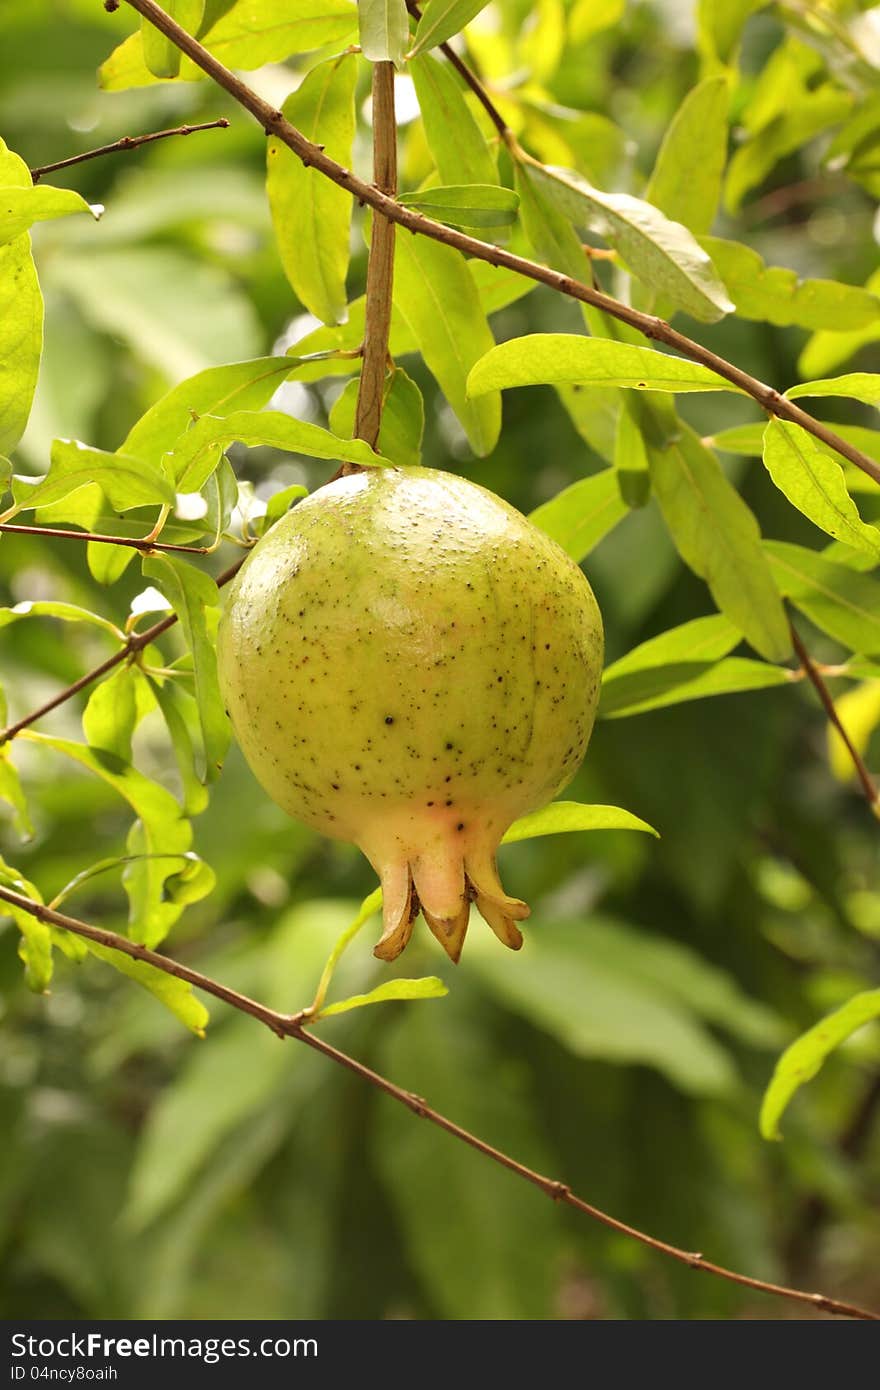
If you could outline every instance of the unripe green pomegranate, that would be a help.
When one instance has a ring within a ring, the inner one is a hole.
[[[251,768],[272,798],[293,816],[329,836],[357,843],[380,876],[385,930],[374,954],[391,961],[406,947],[418,909],[451,958],[459,960],[472,900],[500,940],[515,950],[523,943],[516,922],[528,916],[528,905],[504,894],[494,858],[502,835],[516,818],[547,803],[571,779],[583,756],[593,725],[602,662],[602,623],[592,591],[579,568],[558,545],[497,496],[462,478],[423,468],[377,468],[340,478],[303,500],[260,540],[231,587],[218,635],[220,681],[237,737]]]

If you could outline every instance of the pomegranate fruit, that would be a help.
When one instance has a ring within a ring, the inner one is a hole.
[[[372,469],[340,478],[303,500],[261,538],[231,587],[218,633],[220,683],[239,743],[254,773],[270,796],[291,815],[324,834],[358,844],[382,881],[384,932],[374,954],[391,961],[406,947],[418,909],[452,960],[460,957],[472,900],[501,942],[516,950],[523,942],[516,923],[528,915],[527,905],[503,892],[494,857],[503,833],[516,818],[550,801],[576,772],[591,733],[599,689],[603,644],[601,617],[589,583],[561,548],[508,504],[476,484],[442,472],[416,467]]]

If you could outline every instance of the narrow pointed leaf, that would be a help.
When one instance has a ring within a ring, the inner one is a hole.
[[[763,547],[771,565],[780,593],[787,598],[820,629],[855,652],[870,654],[880,653],[880,580],[834,561],[816,552],[794,544],[765,540]]]
[[[708,253],[732,300],[740,317],[784,326],[793,325],[806,329],[835,331],[860,330],[875,324],[880,328],[880,299],[862,288],[824,279],[802,279],[791,269],[767,266],[758,252],[743,244],[715,237],[703,236],[699,242]],[[789,395],[811,394],[796,387]]]
[[[802,514],[833,538],[880,558],[880,532],[876,527],[864,522],[847,490],[844,473],[836,457],[820,445],[799,426],[774,418],[766,426],[763,458],[766,468],[777,487]]]
[[[437,46],[459,33],[487,4],[489,0],[428,0],[422,10],[422,15],[416,29],[414,42],[411,52],[412,56]]]
[[[503,836],[502,843],[508,844],[552,834],[581,831],[626,829],[640,831],[658,837],[658,832],[649,824],[622,808],[602,805],[588,805],[566,800],[553,803],[516,821]]]
[[[519,196],[515,191],[496,185],[478,184],[431,187],[414,193],[401,195],[398,201],[436,220],[453,226],[484,228],[509,225],[516,220],[519,204]]]
[[[722,178],[727,154],[728,130],[729,84],[725,77],[714,76],[706,79],[688,93],[667,129],[644,198],[669,218],[686,226],[696,235],[708,232],[714,219],[721,193]]]
[[[282,263],[290,284],[303,304],[324,323],[335,324],[344,318],[347,302],[346,290],[352,205],[351,196],[313,168],[308,168],[279,140],[272,138],[267,145],[267,192]],[[310,139],[324,146],[328,154],[346,167],[350,165],[355,126],[354,93],[358,65],[352,53],[312,68],[298,89],[287,100],[281,110],[288,120]]]
[[[670,220],[650,204],[626,194],[609,194],[596,189],[574,171],[546,166],[534,172],[559,209],[576,225],[590,228],[615,246],[631,272],[655,291],[667,295],[680,307],[697,319],[713,322],[732,310],[733,306],[708,256],[688,230],[679,223]]]
[[[420,237],[397,236],[395,253],[394,302],[396,311],[410,331],[426,362],[462,425],[475,454],[482,456],[490,452],[497,441],[501,423],[501,398],[496,391],[477,401],[468,400],[466,385],[469,371],[475,362],[495,344],[466,260],[454,249]]]
[[[386,379],[384,400],[379,434],[376,445],[378,452],[395,464],[405,466],[418,466],[421,461],[421,448],[425,422],[423,397],[417,385],[402,368],[397,367]],[[348,383],[331,410],[329,420],[331,429],[341,437],[350,439],[354,432],[359,379]]]
[[[620,493],[616,474],[613,469],[607,469],[574,483],[531,513],[529,519],[559,543],[576,562],[583,560],[605,535],[609,533],[626,514],[628,509]]]
[[[43,302],[27,234],[0,247],[0,456],[10,453],[20,440],[28,420],[39,371],[43,333]]]
[[[716,458],[689,427],[683,425],[662,445],[648,444],[653,488],[674,541],[685,562],[706,581],[719,609],[734,623],[759,654],[772,661],[782,661],[791,654],[791,641],[785,614],[766,559],[760,547],[760,532],[753,514],[725,476]]]
[[[216,583],[212,578],[177,556],[155,555],[144,559],[143,574],[155,582],[172,604],[181,624],[193,662],[196,702],[203,741],[205,765],[204,775],[208,782],[215,780],[221,768],[231,735],[218,680],[215,646],[209,633],[207,614],[219,608],[219,595]]]
[[[49,472],[43,479],[33,479],[18,475],[13,481],[13,496],[19,508],[32,509],[60,501],[80,488],[97,482],[112,507],[121,510],[152,504],[173,504],[175,493],[168,479],[155,468],[143,462],[94,448],[73,440],[55,440],[52,446]]]
[[[855,372],[835,378],[812,381],[801,384],[789,389],[786,394],[789,399],[804,397],[836,397],[841,396],[854,398],[868,405],[880,407],[880,373]]]
[[[495,159],[483,134],[467,103],[459,80],[451,66],[424,52],[408,64],[408,72],[414,83],[428,145],[443,183],[496,184],[498,172]]]
[[[19,956],[25,966],[25,980],[28,988],[37,993],[46,992],[51,981],[53,970],[52,947],[52,936],[49,926],[25,910],[0,899],[0,918],[10,917],[20,929]],[[0,859],[0,883],[38,903],[42,903],[42,898],[35,886]]]
[[[405,0],[358,0],[359,32],[361,49],[365,58],[372,62],[390,61],[398,65],[402,63],[409,46],[409,21]]]
[[[141,34],[145,64],[153,75],[160,78],[174,78],[179,74],[181,59],[180,49],[148,20],[144,17],[141,21]],[[163,0],[166,13],[191,35],[195,35],[201,24],[205,7],[205,0]]]
[[[781,1056],[763,1100],[760,1118],[761,1135],[767,1140],[780,1139],[779,1122],[791,1099],[802,1085],[816,1076],[829,1055],[859,1029],[880,1016],[880,989],[857,994],[843,1006],[828,1015],[794,1042]]]
[[[652,391],[683,392],[737,389],[710,369],[696,363],[648,348],[602,338],[548,332],[509,340],[494,347],[472,369],[468,379],[468,393],[473,396],[510,387],[549,383],[576,382],[582,385],[613,386]]]
[[[437,977],[425,977],[417,979],[398,979],[387,981],[367,993],[353,996],[324,1006],[318,1011],[316,1018],[323,1018],[373,1004],[394,1000],[402,1000],[440,998],[448,994],[448,987]]]
[[[787,668],[747,658],[731,657],[717,662],[683,661],[618,675],[604,685],[598,715],[604,719],[631,717],[648,711],[703,698],[781,686],[790,684],[793,675]]]

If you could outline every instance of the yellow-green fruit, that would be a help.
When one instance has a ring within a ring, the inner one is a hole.
[[[520,816],[547,803],[576,772],[591,733],[599,689],[603,643],[600,611],[581,571],[558,545],[493,493],[456,476],[421,468],[387,468],[348,475],[318,490],[272,527],[248,558],[231,589],[219,630],[219,676],[237,738],[252,769],[270,796],[293,816],[329,836],[355,842],[374,865],[383,886],[385,931],[375,953],[390,961],[406,946],[418,908],[452,959],[460,957],[472,900],[504,944],[517,949],[523,941],[515,923],[528,915],[527,905],[504,894],[494,855],[505,829]]]

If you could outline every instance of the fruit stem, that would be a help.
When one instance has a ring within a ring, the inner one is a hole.
[[[373,217],[366,287],[366,309],[362,367],[356,409],[355,436],[376,447],[381,422],[392,308],[395,225],[385,217]],[[394,65],[390,62],[379,62],[373,65],[372,94],[373,158],[373,180],[375,187],[393,197],[397,190],[397,137],[394,98]],[[343,474],[360,470],[359,466],[347,464],[340,470]]]

